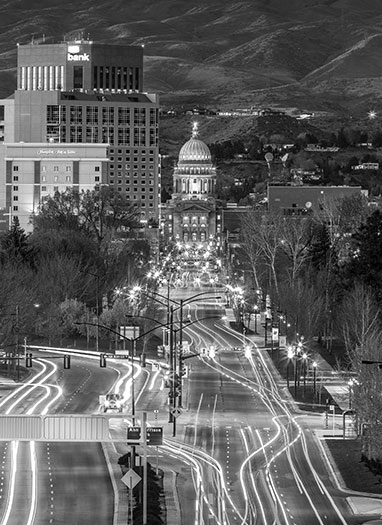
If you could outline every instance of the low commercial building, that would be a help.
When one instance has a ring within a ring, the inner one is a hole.
[[[268,209],[271,212],[279,212],[285,215],[294,216],[311,214],[313,211],[319,212],[325,202],[364,193],[361,186],[303,186],[281,185],[273,185],[269,184],[267,189]]]

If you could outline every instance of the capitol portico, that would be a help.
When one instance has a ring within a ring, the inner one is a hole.
[[[162,207],[161,232],[166,240],[188,243],[204,243],[216,238],[221,232],[221,218],[216,209],[215,189],[216,185],[216,168],[212,162],[210,150],[206,144],[198,138],[198,125],[194,123],[191,137],[180,149],[178,161],[174,169],[173,180],[173,191],[172,198]]]

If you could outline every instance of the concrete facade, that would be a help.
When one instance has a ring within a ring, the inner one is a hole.
[[[38,206],[50,195],[54,195],[55,192],[63,192],[70,188],[80,191],[92,190],[97,186],[107,183],[108,166],[107,145],[91,144],[47,145],[43,143],[11,143],[0,145],[0,156],[5,160],[5,184],[0,187],[0,198],[4,203],[9,222],[3,226],[11,226],[13,217],[18,217],[21,227],[28,232],[33,229],[30,220],[32,214],[38,211]]]
[[[158,221],[160,202],[159,127],[159,101],[156,95],[143,92],[143,49],[139,46],[126,46],[97,44],[87,40],[50,44],[31,44],[18,46],[17,89],[9,98],[0,101],[0,142],[2,136],[4,144],[25,143],[38,143],[46,146],[70,144],[97,144],[108,145],[108,173],[106,183],[113,186],[141,211],[141,222]],[[0,187],[5,184],[6,170],[5,159],[0,156]],[[0,190],[0,209],[8,206],[4,199],[4,191]],[[82,148],[82,153],[86,154],[87,150]]]

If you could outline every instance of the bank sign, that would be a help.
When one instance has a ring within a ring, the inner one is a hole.
[[[90,60],[90,55],[87,53],[81,52],[80,46],[76,45],[70,45],[69,47],[68,45],[67,60],[69,61],[73,61],[77,62],[80,61],[85,62],[89,62]]]

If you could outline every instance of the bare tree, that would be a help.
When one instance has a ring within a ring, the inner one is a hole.
[[[293,286],[302,269],[310,256],[309,248],[313,239],[313,235],[311,225],[311,220],[308,218],[285,218],[280,224],[280,247],[286,256],[289,262],[287,273],[290,285]]]
[[[279,294],[278,278],[276,270],[276,260],[280,244],[280,234],[282,221],[282,217],[277,214],[269,214],[265,215],[256,211],[252,211],[247,215],[243,221],[242,228],[249,245],[244,247],[248,257],[256,271],[256,262],[262,259],[268,270],[268,286],[270,289],[274,288],[277,298]],[[254,281],[259,282],[259,275],[255,273],[256,277]]]
[[[382,342],[380,313],[379,306],[373,296],[372,291],[361,284],[356,284],[344,299],[341,310],[341,318],[345,343],[350,362],[351,370],[357,373],[357,379],[354,385],[353,406],[356,412],[358,431],[362,434],[363,452],[370,459],[382,459],[382,444],[380,438],[382,430],[382,399],[380,394],[382,387],[382,375],[378,365],[374,364],[366,364],[362,361],[382,361]]]

